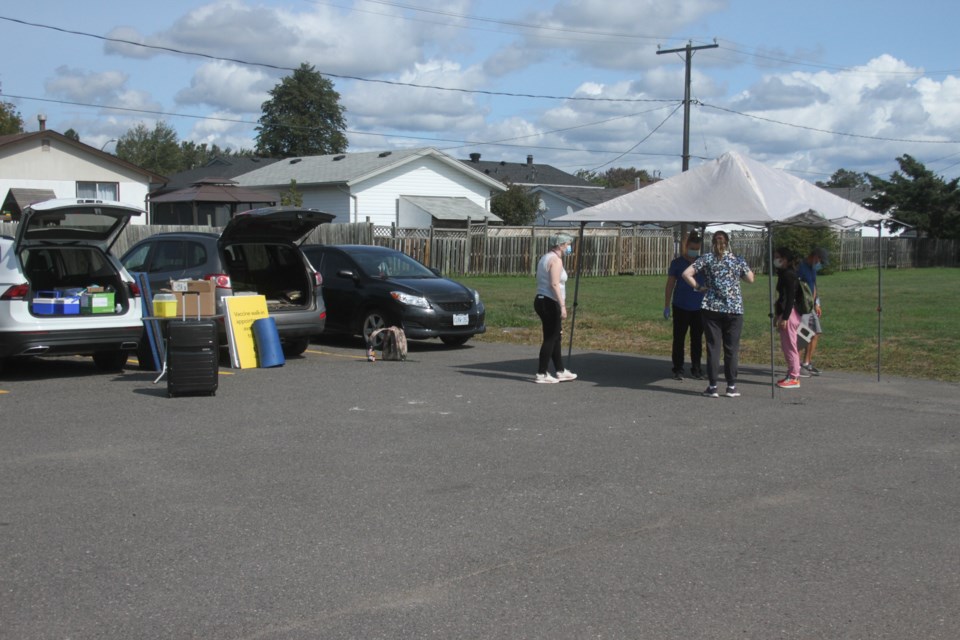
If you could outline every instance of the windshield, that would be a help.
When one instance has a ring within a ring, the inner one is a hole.
[[[359,252],[351,254],[362,270],[371,277],[392,278],[437,278],[435,274],[422,264],[402,253]]]

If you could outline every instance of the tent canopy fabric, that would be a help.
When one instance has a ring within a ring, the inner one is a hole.
[[[840,197],[782,170],[774,169],[734,152],[730,152],[717,159],[685,172],[600,204],[558,217],[554,221],[583,223],[600,222],[656,223],[663,226],[683,224],[707,225],[714,224],[732,224],[748,226],[783,224],[853,228],[877,223],[887,217]]]

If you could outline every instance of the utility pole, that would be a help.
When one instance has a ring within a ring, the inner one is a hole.
[[[687,171],[689,167],[689,133],[690,119],[691,87],[691,78],[692,56],[694,51],[705,49],[716,48],[719,46],[716,42],[708,45],[693,46],[692,42],[688,41],[687,45],[682,48],[663,50],[658,48],[657,55],[671,53],[685,52],[685,80],[684,103],[683,140],[682,165],[682,171]]]
[[[693,52],[699,50],[719,47],[715,40],[714,44],[695,46],[689,40],[685,47],[666,50],[658,49],[656,55],[685,52],[685,70],[684,103],[682,163],[682,171],[686,172],[689,168],[689,140],[690,118],[691,88],[691,73]],[[681,224],[681,240],[676,243],[677,254],[679,253],[680,243],[687,233],[687,224]]]

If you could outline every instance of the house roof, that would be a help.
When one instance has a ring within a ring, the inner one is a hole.
[[[455,159],[433,148],[417,148],[388,151],[336,154],[290,158],[279,161],[265,167],[235,177],[239,185],[251,187],[285,187],[293,179],[300,185],[337,184],[352,186],[388,171],[428,156],[436,159],[459,171],[470,172],[479,181],[502,190],[502,184],[484,174],[464,165]]]
[[[530,190],[534,192],[547,192],[582,208],[592,206],[623,195],[636,189],[632,187],[613,188],[589,187],[555,187],[539,186]]]
[[[279,201],[278,193],[264,190],[256,190],[238,186],[234,181],[221,178],[204,178],[188,187],[168,192],[151,198],[151,202],[156,203],[185,202],[243,203],[275,203]]]
[[[514,163],[503,161],[482,161],[479,154],[472,154],[470,160],[459,160],[464,164],[476,170],[484,173],[504,183],[528,186],[544,185],[557,186],[590,187],[595,185],[583,179],[546,164],[535,164],[531,155],[527,155],[527,163]]]
[[[835,195],[841,197],[857,204],[861,204],[875,194],[869,186],[862,186],[860,187],[821,187],[826,191]]]
[[[180,172],[168,177],[163,185],[156,189],[151,193],[158,195],[164,194],[191,186],[204,179],[209,178],[232,179],[238,176],[269,165],[278,161],[279,159],[244,156],[216,156],[203,166]]]
[[[146,176],[150,182],[164,182],[167,178],[132,163],[125,161],[114,155],[104,152],[99,149],[73,139],[50,129],[45,129],[40,131],[0,136],[0,150],[6,147],[11,147],[35,140],[41,140],[45,138],[52,138],[61,143],[71,146],[137,173]]]
[[[29,205],[34,203],[56,198],[55,192],[50,189],[10,188],[7,193],[2,205],[2,211],[9,212],[13,214],[18,215]]]
[[[503,222],[502,218],[486,210],[479,205],[465,197],[408,196],[401,196],[402,199],[407,201],[431,215],[435,220],[450,221],[481,221],[485,219],[489,222]]]

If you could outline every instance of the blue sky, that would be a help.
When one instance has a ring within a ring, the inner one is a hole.
[[[691,167],[732,149],[810,180],[825,180],[838,168],[887,176],[897,168],[895,158],[907,152],[947,179],[960,176],[960,68],[955,31],[960,19],[959,3],[869,1],[783,3],[751,0],[517,1],[422,0],[194,1],[169,0],[161,5],[104,0],[90,3],[9,0],[0,11],[0,34],[6,53],[0,68],[0,99],[13,103],[33,131],[40,112],[55,131],[77,130],[84,142],[111,151],[111,141],[141,122],[150,127],[160,118],[176,129],[181,139],[234,148],[253,148],[260,105],[282,76],[305,61],[331,76],[345,106],[351,152],[431,145],[461,159],[479,151],[484,159],[523,162],[528,156],[568,171],[632,166],[668,176],[681,171],[683,64],[679,54],[656,55],[657,48],[719,43],[694,55],[690,141]],[[94,36],[144,43],[183,53],[118,44]]]

